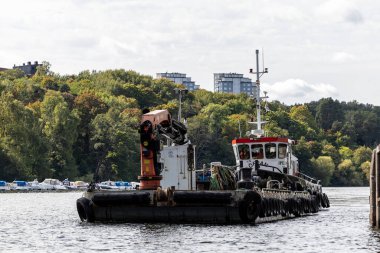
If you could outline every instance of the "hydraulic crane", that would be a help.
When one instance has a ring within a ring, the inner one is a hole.
[[[176,145],[184,145],[187,141],[186,136],[187,128],[181,123],[172,119],[170,113],[166,110],[156,110],[154,111],[143,114],[139,130],[141,147],[141,174],[138,178],[140,181],[140,190],[155,189],[160,186],[160,181],[162,178],[160,164],[158,161],[158,156],[160,152],[160,141],[165,138]]]

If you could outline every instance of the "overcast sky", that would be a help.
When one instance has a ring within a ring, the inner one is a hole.
[[[81,0],[73,1],[45,0],[23,1],[14,0],[1,3],[0,10],[0,67],[9,67],[29,61],[49,61],[53,71],[63,74],[76,74],[83,70],[100,70],[122,68],[153,76],[158,72],[184,72],[203,88],[213,91],[213,73],[224,72],[236,72],[255,79],[248,70],[255,67],[255,49],[264,49],[265,66],[270,72],[262,77],[262,90],[268,91],[270,99],[277,99],[287,104],[307,102],[325,97],[331,97],[344,101],[353,101],[380,105],[380,86],[377,72],[380,68],[380,1],[370,0],[280,0],[164,0]]]

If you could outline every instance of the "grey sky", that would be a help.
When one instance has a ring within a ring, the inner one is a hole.
[[[264,49],[266,66],[270,73],[262,77],[262,87],[269,92],[269,97],[289,104],[305,102],[331,96],[342,101],[356,100],[360,102],[380,105],[377,71],[380,67],[379,59],[380,23],[380,1],[371,0],[316,0],[312,1],[288,0],[279,1],[269,0],[171,0],[104,0],[50,1],[46,0],[24,1],[13,0],[2,3],[0,11],[0,67],[8,67],[28,61],[50,61],[53,71],[63,74],[77,73],[83,70],[98,70],[123,68],[154,76],[158,72],[184,72],[203,88],[213,91],[213,72],[238,72],[252,78],[248,73],[248,68],[255,68],[254,49]]]

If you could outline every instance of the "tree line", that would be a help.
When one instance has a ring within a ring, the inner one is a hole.
[[[84,71],[76,75],[60,75],[51,71],[49,64],[45,62],[33,77],[27,78],[22,71],[16,69],[0,72],[0,179],[11,181],[17,179],[31,180],[35,178],[39,180],[50,177],[61,179],[102,180],[121,180],[135,181],[140,172],[140,151],[139,136],[137,131],[143,109],[166,109],[177,118],[178,100],[174,89],[182,87],[166,79],[157,79],[129,70]],[[298,141],[294,151],[300,162],[301,171],[314,177],[321,179],[324,185],[347,186],[367,185],[372,150],[380,140],[380,107],[356,102],[340,102],[331,98],[324,98],[314,102],[289,106],[277,101],[268,102],[264,116],[268,122],[264,127],[268,135],[290,137]],[[231,166],[235,164],[231,143],[232,139],[244,135],[250,128],[248,122],[255,118],[256,110],[255,102],[245,94],[238,95],[212,92],[201,89],[187,94],[183,99],[182,112],[187,121],[189,138],[197,148],[197,168],[216,160]]]

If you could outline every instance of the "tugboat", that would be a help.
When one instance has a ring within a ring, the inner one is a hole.
[[[299,216],[317,212],[322,208],[329,208],[329,201],[327,195],[322,192],[322,187],[319,181],[300,173],[297,159],[292,152],[292,146],[295,142],[289,138],[275,137],[266,137],[262,129],[261,112],[260,84],[259,75],[268,71],[259,72],[258,63],[258,50],[256,50],[257,76],[257,91],[256,95],[257,115],[256,129],[249,132],[247,137],[235,139],[232,143],[236,161],[236,166],[225,166],[218,162],[212,162],[210,168],[195,170],[195,146],[191,144],[186,135],[187,130],[185,125],[171,118],[167,110],[144,111],[139,129],[141,148],[141,172],[139,189],[122,191],[96,189],[96,184],[91,184],[83,196],[77,200],[77,210],[81,220],[87,222],[130,222],[207,223],[225,224],[262,222]],[[166,141],[166,145],[161,149],[162,140]]]

